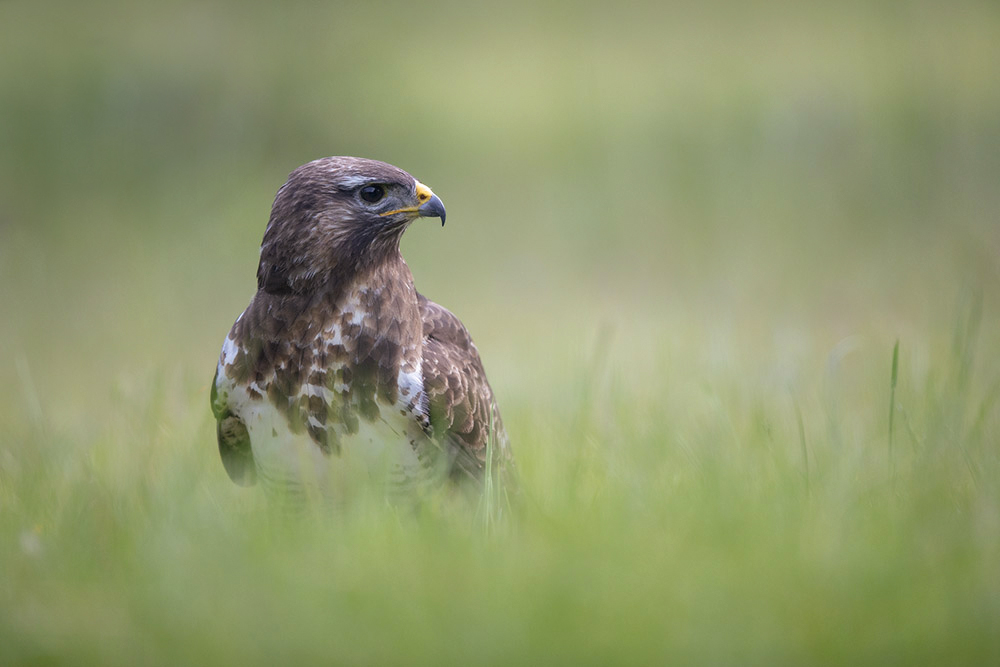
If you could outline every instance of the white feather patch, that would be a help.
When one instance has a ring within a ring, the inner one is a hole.
[[[371,178],[366,176],[356,175],[343,175],[338,178],[337,183],[340,186],[347,189],[351,189],[362,186],[367,183],[371,182]]]
[[[232,364],[239,350],[239,349],[235,342],[231,337],[227,336],[223,344],[220,361],[222,364],[227,366]]]

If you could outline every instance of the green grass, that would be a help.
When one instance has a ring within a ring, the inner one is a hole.
[[[368,499],[333,517],[315,512],[300,517],[269,509],[257,494],[231,486],[215,456],[202,388],[181,378],[149,378],[89,440],[39,424],[4,458],[2,540],[3,651],[8,661],[183,662],[305,660],[352,662],[664,661],[729,662],[958,662],[988,664],[997,656],[1000,536],[996,407],[976,384],[943,386],[931,379],[953,374],[957,358],[933,358],[926,378],[911,375],[903,347],[898,400],[918,439],[903,439],[887,467],[883,400],[857,407],[851,394],[887,395],[889,382],[883,363],[889,349],[858,352],[873,371],[833,390],[839,409],[815,397],[823,388],[752,389],[753,376],[696,378],[693,389],[633,366],[628,374],[574,377],[585,385],[568,397],[507,402],[525,488],[516,512],[485,535],[474,507],[437,505],[412,513]],[[793,400],[805,401],[803,420],[811,467],[803,462]]]
[[[217,3],[50,5],[0,4],[0,545],[0,664],[360,663],[388,664],[995,664],[1000,662],[1000,129],[1000,13],[992,3],[847,5],[759,3],[693,7],[532,4],[496,12],[442,2],[428,6]],[[415,226],[403,242],[419,290],[457,312],[476,338],[514,446],[522,488],[509,513],[497,487],[478,504],[444,498],[411,511],[363,496],[343,512],[290,515],[229,481],[218,458],[207,392],[222,338],[252,293],[258,246],[273,193],[293,167],[326,154],[358,154],[396,162],[433,187],[449,207],[448,227]]]

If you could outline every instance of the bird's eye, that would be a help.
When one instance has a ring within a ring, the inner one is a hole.
[[[380,184],[373,184],[362,187],[359,192],[360,196],[365,202],[373,204],[379,202],[385,197],[386,193],[385,187]]]

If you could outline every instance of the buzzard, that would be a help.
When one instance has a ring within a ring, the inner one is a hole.
[[[223,342],[211,393],[211,407],[217,422],[218,447],[227,473],[236,484],[250,485],[261,479],[265,488],[296,496],[317,488],[323,496],[342,498],[361,481],[380,480],[389,490],[426,488],[444,480],[502,484],[511,467],[508,439],[475,344],[457,316],[415,291],[412,275],[399,250],[401,235],[417,217],[446,218],[442,200],[404,170],[382,162],[351,157],[327,157],[296,168],[276,194],[261,246],[256,293]]]

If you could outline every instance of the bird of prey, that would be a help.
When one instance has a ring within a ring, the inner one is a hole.
[[[401,235],[418,217],[446,218],[442,200],[405,171],[383,162],[350,157],[327,157],[296,168],[276,194],[260,250],[256,293],[223,342],[211,393],[220,457],[231,480],[245,486],[261,480],[265,489],[300,495],[311,489],[340,500],[361,480],[376,480],[405,493],[449,480],[502,485],[512,467],[508,438],[475,344],[457,316],[415,291],[412,275],[399,250]]]

